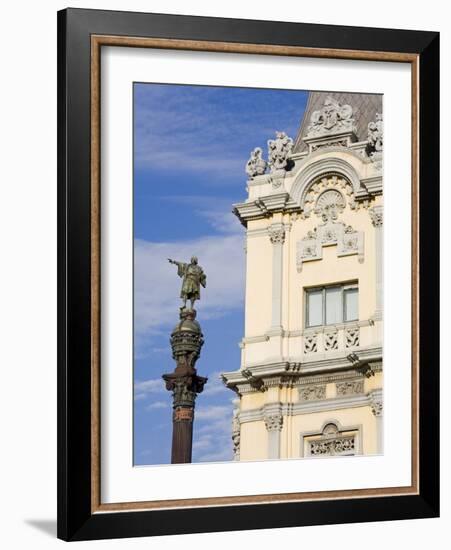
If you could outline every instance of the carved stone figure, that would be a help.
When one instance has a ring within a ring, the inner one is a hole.
[[[262,157],[262,149],[259,147],[254,148],[250,155],[250,157],[246,165],[246,172],[249,177],[252,178],[259,175],[263,175],[265,172],[267,167],[267,163]]]
[[[342,105],[330,96],[326,98],[322,109],[312,113],[309,125],[307,129],[307,135],[312,136],[327,135],[333,133],[338,133],[348,131],[355,131],[353,113],[353,108],[349,105]]]
[[[276,139],[272,140],[268,140],[268,156],[271,172],[281,169],[285,169],[288,164],[288,157],[292,150],[293,146],[293,140],[284,132],[277,131],[276,134]]]
[[[377,153],[381,153],[383,149],[383,117],[381,113],[376,113],[376,120],[369,123],[368,126],[368,142],[367,151],[370,157]]]
[[[191,308],[193,311],[195,301],[200,299],[200,286],[206,287],[206,276],[201,266],[198,265],[198,260],[196,256],[192,256],[190,263],[186,263],[175,261],[169,258],[168,261],[172,264],[176,264],[178,269],[177,273],[183,280],[180,296],[183,301],[183,308],[186,308],[186,303],[189,299],[191,303]]]

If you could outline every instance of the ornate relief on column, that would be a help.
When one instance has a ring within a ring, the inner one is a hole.
[[[280,457],[280,433],[282,429],[283,423],[283,416],[280,414],[269,414],[264,417],[265,426],[268,432],[268,459],[275,459]]]
[[[241,425],[239,416],[240,408],[239,410],[240,403],[240,399],[233,399],[234,411],[233,409],[232,432],[232,438],[233,446],[234,460],[239,461],[240,459],[240,439]]]
[[[371,410],[376,418],[377,432],[377,450],[378,454],[383,454],[383,407],[382,390],[374,390],[370,395],[371,402],[370,403]]]
[[[284,224],[272,224],[268,229],[268,233],[270,240],[273,245],[272,287],[272,308],[271,329],[282,330],[282,294],[283,272],[283,246],[285,239],[286,230]]]
[[[377,228],[381,228],[383,225],[383,207],[381,206],[375,206],[371,208],[370,207],[369,212],[370,216],[373,226]]]
[[[268,234],[270,238],[272,244],[281,244],[283,245],[285,241],[285,229],[282,225],[276,224],[275,225],[271,225],[268,230]]]
[[[375,320],[381,320],[383,315],[383,206],[376,206],[369,209],[369,213],[372,223],[375,228],[375,240],[376,256],[375,260],[376,264],[376,303]]]

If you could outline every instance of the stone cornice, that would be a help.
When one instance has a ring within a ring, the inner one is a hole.
[[[274,410],[273,414],[279,414],[283,416],[293,416],[326,411],[330,411],[368,406],[372,406],[374,402],[373,393],[378,392],[382,393],[381,388],[367,394],[361,395],[349,395],[341,397],[308,401],[304,401],[293,403],[280,403],[280,402],[268,404],[258,408],[241,411],[239,421],[242,423],[262,421]]]
[[[321,383],[338,380],[368,376],[368,371],[372,374],[382,370],[382,348],[372,348],[361,350],[352,360],[348,357],[343,356],[324,360],[317,360],[308,362],[284,361],[267,362],[262,364],[250,365],[239,371],[224,372],[221,376],[225,385],[239,393],[259,392],[264,391],[271,386],[285,386],[302,385],[306,383]]]
[[[284,192],[263,196],[251,201],[247,201],[243,203],[237,203],[233,205],[233,212],[239,219],[244,226],[246,226],[248,221],[258,219],[266,218],[277,212],[290,212],[299,207],[291,200],[289,193]]]

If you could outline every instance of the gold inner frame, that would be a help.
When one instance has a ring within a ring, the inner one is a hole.
[[[419,494],[419,346],[419,222],[418,217],[419,203],[419,142],[418,138],[419,122],[419,55],[403,53],[330,49],[287,46],[135,37],[103,35],[91,35],[91,42],[91,513],[103,512],[236,505],[322,500],[410,495]],[[412,179],[411,196],[412,218],[412,264],[411,268],[412,282],[411,296],[412,304],[412,439],[412,478],[410,486],[366,489],[218,497],[132,502],[101,503],[100,494],[100,284],[100,156],[101,152],[100,133],[100,90],[101,76],[100,55],[102,46],[132,47],[215,52],[363,60],[411,63],[412,123]]]

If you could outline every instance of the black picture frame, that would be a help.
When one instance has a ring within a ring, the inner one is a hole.
[[[69,9],[58,12],[58,537],[66,541],[206,532],[436,517],[439,513],[439,177],[439,33],[431,32],[322,25],[77,9]],[[91,35],[105,35],[289,46],[349,51],[393,52],[415,54],[418,58],[418,85],[419,117],[418,121],[419,169],[419,368],[419,491],[417,495],[390,496],[228,506],[92,513],[91,368],[92,339],[91,316],[91,117]]]

